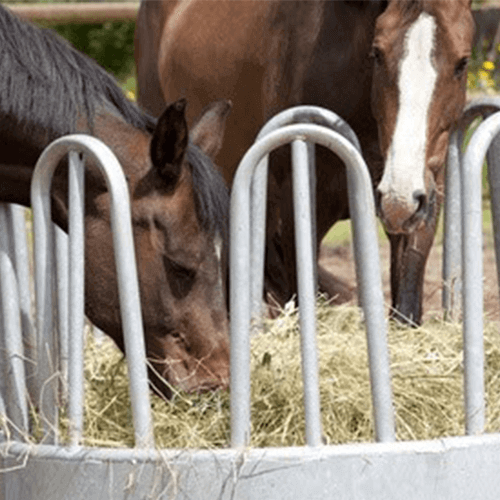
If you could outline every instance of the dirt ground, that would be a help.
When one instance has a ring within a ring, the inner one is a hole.
[[[438,244],[432,248],[427,266],[424,289],[424,321],[432,317],[442,317],[442,245]],[[488,319],[494,321],[500,321],[500,309],[493,241],[491,234],[487,233],[484,238],[483,246],[484,286],[484,309]],[[352,249],[352,245],[348,244],[336,247],[328,246],[324,244],[321,249],[320,262],[331,272],[354,287],[356,283],[355,277],[354,260]],[[387,305],[390,305],[389,264],[389,246],[387,242],[380,242],[380,255],[383,278],[384,293]]]

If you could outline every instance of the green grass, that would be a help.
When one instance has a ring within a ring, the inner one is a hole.
[[[136,79],[134,74],[132,74],[120,81],[119,83],[124,93],[131,99],[133,95],[133,100],[137,99],[136,98]]]
[[[329,231],[322,240],[323,244],[334,246],[340,246],[347,245],[352,240],[351,221],[349,220],[343,220],[336,223]],[[382,224],[377,219],[377,225],[379,241],[387,240],[387,237],[383,228]]]
[[[352,241],[351,220],[344,220],[336,223],[325,236],[322,241],[323,244],[331,246],[340,246],[347,245]],[[493,244],[492,214],[491,213],[489,199],[484,199],[483,204],[483,231],[485,242],[488,244]],[[441,211],[441,214],[435,238],[435,244],[442,245],[443,241],[443,218]],[[378,237],[380,243],[387,241],[387,237],[382,224],[378,219],[377,221]]]

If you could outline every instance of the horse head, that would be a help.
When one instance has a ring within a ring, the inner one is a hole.
[[[384,171],[376,192],[378,212],[388,232],[394,234],[409,234],[436,218],[443,193],[443,170],[450,131],[460,116],[465,103],[467,71],[467,63],[471,53],[474,25],[469,0],[392,0],[377,20],[372,50],[373,70],[372,109],[378,124],[380,147],[385,160]]]
[[[231,106],[226,100],[209,105],[189,134],[185,116],[185,100],[180,100],[168,107],[158,120],[153,135],[136,133],[126,145],[115,149],[128,180],[131,197],[132,216],[150,380],[156,392],[168,398],[174,386],[187,391],[196,391],[226,387],[229,375],[229,347],[227,305],[225,294],[226,245],[227,240],[228,192],[222,177],[210,161],[217,153],[221,145],[225,121]],[[112,261],[111,240],[106,203],[93,196],[90,212],[96,216],[87,225],[87,315],[111,336],[123,350],[114,265]],[[103,299],[108,307],[102,308]]]

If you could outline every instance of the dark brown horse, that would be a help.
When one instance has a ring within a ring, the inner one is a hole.
[[[113,79],[92,61],[52,34],[20,21],[0,6],[0,134],[1,140],[0,201],[29,205],[30,182],[34,165],[43,149],[55,138],[71,133],[87,133],[99,138],[114,151],[127,177],[131,198],[132,215],[147,352],[152,368],[168,382],[190,391],[225,386],[228,378],[228,321],[221,262],[224,257],[224,249],[220,242],[226,240],[228,193],[222,177],[214,168],[210,159],[216,155],[221,143],[225,119],[231,106],[225,101],[217,102],[206,109],[189,133],[185,117],[185,100],[178,101],[167,108],[157,121],[126,100]],[[85,304],[88,317],[114,339],[120,348],[124,350],[110,224],[110,199],[104,180],[94,165],[88,165],[85,177],[86,189],[85,214],[86,248]],[[52,191],[53,218],[64,230],[67,226],[67,170],[61,165],[55,176]],[[172,390],[151,369],[150,374],[158,392],[168,397]]]
[[[358,136],[373,179],[379,213],[390,239],[393,314],[406,322],[420,323],[422,314],[422,293],[425,265],[432,243],[443,194],[443,171],[449,133],[460,114],[465,101],[466,71],[474,31],[470,0],[261,1],[202,0],[142,1],[136,31],[136,61],[138,70],[139,102],[153,114],[158,114],[166,102],[184,96],[191,100],[190,119],[214,98],[224,97],[233,100],[234,110],[229,120],[225,143],[217,159],[230,182],[239,161],[263,124],[278,111],[297,104],[310,104],[326,107],[346,119]],[[284,149],[271,157],[270,202],[266,273],[267,287],[283,304],[296,290],[290,183],[290,173],[286,160],[289,153]],[[318,243],[335,221],[349,217],[346,178],[343,166],[334,155],[317,147],[317,219]],[[349,296],[349,291],[320,268],[319,287],[342,300]]]

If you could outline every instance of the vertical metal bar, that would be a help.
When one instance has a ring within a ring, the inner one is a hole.
[[[461,212],[461,185],[460,174],[462,135],[461,130],[455,130],[450,139],[447,158],[444,205],[444,215],[443,266],[443,280],[442,303],[446,319],[457,319],[461,306],[460,298],[462,281],[461,276],[461,245],[456,243],[462,241]]]
[[[462,176],[462,221],[464,238],[462,242],[463,246],[463,299],[464,323],[463,327],[464,347],[464,360],[466,427],[467,434],[478,434],[483,432],[485,417],[484,384],[483,310],[483,270],[482,247],[482,165],[487,151],[492,141],[500,130],[500,113],[496,113],[484,121],[474,133],[464,156]]]
[[[311,233],[313,249],[313,276],[315,293],[318,293],[318,269],[317,265],[318,255],[317,232],[317,205],[316,201],[317,187],[316,164],[316,145],[313,143],[307,143],[308,170],[309,174],[310,203],[311,215]]]
[[[363,309],[366,326],[371,389],[372,394],[376,440],[382,442],[391,442],[395,440],[395,431],[387,334],[379,255],[378,236],[376,226],[373,193],[368,170],[359,152],[352,147],[345,139],[339,137],[336,152],[346,164],[347,170],[349,205],[353,236],[353,242],[360,302]],[[340,147],[344,141],[347,152],[342,156]]]
[[[0,413],[3,422],[6,417],[6,405],[5,401],[7,397],[8,391],[7,382],[8,372],[7,368],[8,364],[7,359],[7,354],[5,344],[5,331],[3,321],[0,321]],[[7,434],[4,432],[5,428],[0,428],[0,443]],[[1,293],[0,295],[0,314],[3,314],[4,307],[2,302]],[[3,204],[0,204],[0,211],[3,210]]]
[[[36,341],[35,328],[32,313],[32,301],[30,263],[26,225],[27,224],[26,217],[27,212],[26,208],[18,205],[9,204],[8,208],[12,225],[13,238],[12,239],[15,269],[19,287],[19,298],[21,313],[21,323],[23,338],[23,342],[25,361],[25,369],[27,390],[33,402],[37,399],[34,380],[36,352]]]
[[[113,154],[112,159],[101,162],[103,166],[114,166],[113,178],[108,170],[109,179],[108,186],[115,185],[111,192],[112,204],[111,217],[113,237],[113,244],[117,269],[120,304],[128,368],[130,380],[130,389],[134,426],[136,447],[154,447],[154,442],[148,379],[145,361],[146,357],[140,300],[131,217],[128,188],[121,168]]]
[[[497,284],[500,294],[500,137],[496,136],[493,140],[487,152],[488,176],[490,191],[492,222],[494,237],[495,251],[497,271]]]
[[[77,152],[71,151],[69,155],[69,291],[69,309],[71,313],[69,317],[69,342],[71,346],[69,350],[68,383],[69,389],[68,404],[70,427],[69,432],[71,445],[79,445],[83,432],[84,379],[83,374],[84,363],[83,359],[84,353],[84,163]]]
[[[53,250],[53,225],[51,221],[49,190],[50,192],[50,179],[40,179],[41,191],[46,193],[46,196],[34,196],[33,191],[38,189],[36,183],[32,181],[32,196],[34,248],[37,343],[37,390],[40,400],[33,402],[38,406],[41,416],[45,442],[52,445],[57,443],[58,414],[56,373],[57,361],[53,325]],[[36,172],[35,167],[34,180]]]
[[[28,415],[26,398],[27,394],[25,382],[24,355],[20,315],[20,308],[16,275],[11,261],[6,252],[0,249],[0,266],[1,290],[3,310],[3,321],[5,353],[7,364],[7,414],[14,425],[12,429],[15,436],[19,437],[28,431]]]
[[[54,249],[56,257],[55,262],[55,275],[57,294],[57,321],[59,356],[59,367],[61,375],[61,398],[64,405],[68,400],[68,377],[69,355],[69,335],[68,331],[69,313],[69,297],[70,293],[69,282],[69,264],[68,235],[59,227],[54,224],[54,237],[55,235]]]
[[[251,277],[251,310],[252,320],[256,326],[255,330],[259,329],[259,319],[262,315],[264,280],[265,254],[266,232],[267,187],[268,181],[268,157],[266,156],[259,164],[252,179],[251,190],[251,248],[250,257],[251,261],[250,265],[252,270]]]
[[[2,308],[2,315],[4,342],[4,360],[6,364],[4,368],[7,381],[5,385],[6,393],[5,397],[7,404],[7,415],[13,424],[12,431],[16,437],[28,431],[28,420],[25,379],[24,360],[24,352],[22,342],[21,317],[17,279],[12,259],[9,254],[11,245],[12,231],[7,228],[12,227],[9,220],[9,210],[3,203],[0,207],[0,227],[5,228],[0,233],[0,289]]]
[[[317,347],[316,342],[316,299],[315,274],[314,270],[315,261],[313,237],[311,197],[308,156],[308,146],[304,141],[296,140],[292,144],[293,192],[295,224],[296,251],[298,280],[299,317],[301,336],[302,372],[304,388],[304,397],[306,424],[306,443],[311,446],[320,446],[322,433],[321,426]]]
[[[250,197],[249,193],[251,178],[251,174],[245,166],[246,154],[235,175],[231,194],[230,223],[230,300],[231,317],[230,328],[231,333],[230,352],[230,383],[231,447],[236,448],[247,446],[250,440],[250,330],[251,314],[250,243]],[[261,232],[259,237],[265,237],[265,232]]]
[[[3,386],[4,380],[0,380],[0,421],[4,422],[3,421],[7,414],[6,411],[6,405],[4,399],[4,395]],[[0,426],[0,444],[4,442],[7,436],[4,426]],[[3,374],[2,367],[5,367],[5,363],[0,364],[0,374],[4,379]],[[0,352],[0,361],[3,361],[4,357]],[[0,327],[0,334],[2,331]],[[2,344],[0,341],[0,347]]]

